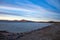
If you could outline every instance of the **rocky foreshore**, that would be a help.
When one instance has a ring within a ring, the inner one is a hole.
[[[13,33],[5,31],[0,31],[0,40],[60,40],[60,23],[55,23],[52,25],[48,26],[41,29],[38,29],[30,32],[22,33]]]
[[[23,33],[13,33],[5,31],[0,31],[0,40],[19,40],[17,39],[24,36]]]

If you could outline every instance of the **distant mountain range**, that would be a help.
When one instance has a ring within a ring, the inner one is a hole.
[[[0,22],[37,22],[37,21],[33,21],[27,20],[21,19],[23,20],[0,20]],[[45,21],[38,21],[38,24],[39,23],[43,22],[41,23],[46,23]],[[48,22],[47,23],[51,23],[56,22],[54,21],[46,21]]]
[[[31,21],[22,19],[23,20],[0,20],[0,22],[33,22],[35,21]]]

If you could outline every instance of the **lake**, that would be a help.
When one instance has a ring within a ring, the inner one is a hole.
[[[17,34],[17,32],[21,33],[22,32],[26,32],[34,30],[48,26],[53,24],[49,23],[40,23],[28,22],[0,22],[0,30],[5,30],[11,32],[16,32]]]

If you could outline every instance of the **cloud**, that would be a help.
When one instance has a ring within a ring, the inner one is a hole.
[[[0,9],[4,9],[11,10],[21,11],[25,11],[30,12],[32,10],[29,10],[21,8],[10,7],[6,6],[0,6]]]
[[[2,6],[0,5],[0,11],[2,11],[2,12],[7,12],[7,14],[9,14],[9,15],[21,16],[21,17],[26,17],[26,19],[31,19],[31,20],[34,20],[35,19],[35,20],[60,20],[59,16],[60,16],[60,13],[59,13],[60,10],[59,8],[60,6],[59,6],[59,3],[55,3],[55,1],[52,1],[52,0],[46,0],[47,4],[44,1],[42,1],[41,0],[39,2],[41,2],[41,3],[39,3],[40,5],[34,4],[34,2],[28,0],[24,0],[22,1],[22,0],[15,0],[15,4],[14,5],[12,3],[11,6],[6,5],[6,6]],[[38,2],[37,0],[35,0],[35,2]],[[43,7],[42,5],[44,5]],[[53,7],[55,7],[54,9]],[[6,13],[3,13],[6,14]],[[55,11],[57,11],[55,12]],[[11,0],[12,1],[12,0]],[[55,5],[54,4],[55,4]],[[13,7],[12,7],[13,6]],[[56,8],[57,8],[57,9]]]

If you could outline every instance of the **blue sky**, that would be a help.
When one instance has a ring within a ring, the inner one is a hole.
[[[60,0],[0,0],[0,20],[19,20],[23,19],[37,21],[60,21]]]

